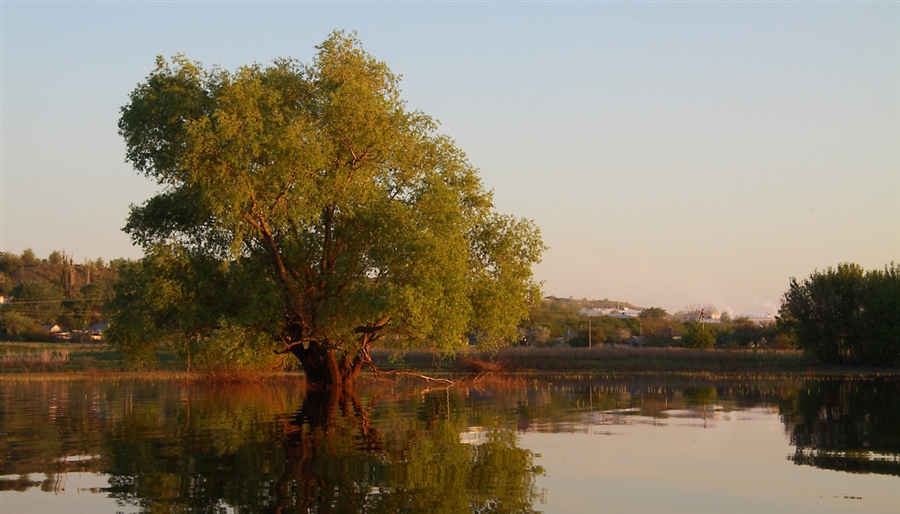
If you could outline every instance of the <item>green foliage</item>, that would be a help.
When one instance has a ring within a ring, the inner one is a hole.
[[[73,321],[72,328],[77,329],[81,329],[103,320],[103,311],[106,299],[113,295],[113,290],[109,284],[102,282],[94,282],[80,287],[76,300],[64,302],[69,311],[70,310]]]
[[[20,283],[10,292],[16,301],[9,305],[7,309],[32,318],[38,324],[53,324],[57,322],[57,318],[64,312],[62,302],[64,298],[63,291],[55,284],[28,280]]]
[[[325,359],[357,367],[367,347],[390,332],[401,347],[424,345],[453,351],[466,346],[465,332],[475,334],[484,347],[495,347],[516,338],[516,324],[527,316],[529,304],[540,296],[530,270],[544,248],[534,224],[496,213],[474,169],[449,138],[436,133],[436,122],[423,113],[407,110],[399,95],[399,78],[362,49],[356,37],[337,32],[322,44],[312,65],[281,58],[268,67],[249,65],[232,73],[216,68],[207,70],[179,55],[168,62],[161,58],[146,82],[132,92],[129,104],[122,108],[119,130],[127,144],[127,158],[137,170],[163,186],[163,192],[131,210],[125,230],[148,252],[139,283],[153,302],[135,294],[123,296],[115,324],[122,327],[109,335],[131,349],[163,339],[175,340],[218,328],[223,316],[247,330],[267,334],[298,356],[308,373],[326,368]],[[246,287],[246,296],[263,300],[249,317],[234,311],[235,295],[219,296]],[[153,337],[134,335],[149,318],[160,318]],[[165,247],[165,266],[153,252]],[[208,279],[202,270],[217,268]]]
[[[31,248],[27,248],[22,252],[21,257],[22,261],[25,266],[33,266],[39,262],[35,255],[35,254]]]
[[[270,371],[281,366],[281,358],[273,352],[273,339],[257,332],[247,330],[223,320],[220,327],[202,338],[196,338],[191,344],[189,350],[193,353],[192,366],[216,378],[227,378],[232,375],[248,372]]]
[[[12,311],[8,311],[0,314],[0,329],[2,329],[4,340],[11,341],[47,341],[49,338],[49,332],[41,327],[33,319],[26,315]]]
[[[0,271],[7,274],[11,274],[24,267],[24,262],[20,256],[8,252],[0,253]]]
[[[775,323],[767,323],[760,325],[745,317],[739,317],[733,320],[724,317],[728,313],[723,313],[723,319],[719,324],[713,325],[717,341],[721,344],[731,347],[792,347],[792,345],[780,343],[778,331]]]
[[[263,334],[271,333],[278,323],[268,318],[274,309],[267,281],[255,281],[257,270],[246,271],[251,263],[227,263],[174,246],[159,245],[149,250],[141,261],[125,264],[120,270],[120,280],[114,286],[116,295],[107,305],[113,316],[106,338],[124,354],[131,365],[136,367],[155,364],[157,346],[182,348],[185,356],[193,352],[201,355],[224,350],[223,361],[243,365],[241,353],[234,345],[257,344],[252,336],[229,338],[230,323],[244,324]],[[266,355],[272,356],[270,346]],[[213,348],[205,351],[207,344]]]
[[[49,255],[47,261],[50,264],[54,265],[58,265],[62,264],[65,257],[64,253],[54,250]]]
[[[57,324],[66,329],[80,330],[92,324],[108,319],[104,310],[105,300],[113,294],[112,284],[119,278],[115,270],[93,268],[74,264],[61,252],[55,251],[44,261],[35,259],[34,264],[25,267],[21,257],[7,253],[0,254],[0,268],[12,270],[8,272],[0,272],[0,294],[7,295],[8,303],[3,306],[4,312],[13,312],[20,316],[28,317],[32,325]],[[35,334],[26,338],[45,341],[49,335],[42,329],[42,335]],[[71,338],[79,339],[88,335],[72,332]],[[26,336],[15,336],[20,339]]]
[[[668,314],[664,308],[658,307],[651,307],[646,309],[642,310],[639,316],[642,319],[654,318],[659,319],[664,319],[668,317]]]
[[[703,323],[691,323],[688,328],[682,339],[685,346],[691,348],[709,349],[716,345],[716,339],[713,330]]]
[[[583,300],[560,299],[552,297],[543,299],[539,305],[534,306],[531,310],[529,325],[545,327],[549,332],[549,336],[543,340],[548,343],[565,342],[571,346],[580,347],[590,344],[617,344],[634,334],[639,334],[641,330],[641,321],[635,318],[593,317],[589,319],[578,312],[593,302]],[[608,302],[614,306],[616,302]]]
[[[522,338],[526,344],[536,346],[541,346],[549,342],[551,335],[550,329],[542,325],[534,325],[523,331]]]
[[[671,327],[671,321],[669,316],[665,309],[658,307],[651,307],[643,310],[639,315],[641,333],[655,343],[668,343],[671,331],[666,332],[667,328]]]
[[[820,272],[815,271],[801,283],[791,277],[789,289],[784,295],[780,312],[780,327],[796,338],[798,346],[810,354],[829,364],[855,364],[885,366],[900,366],[900,266],[892,263],[883,270],[866,272],[857,264],[841,263],[836,269],[830,268]]]

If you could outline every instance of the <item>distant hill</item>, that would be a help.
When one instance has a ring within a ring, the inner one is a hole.
[[[29,281],[53,284],[65,290],[67,281],[74,297],[85,286],[89,284],[102,284],[107,290],[111,290],[112,284],[118,280],[118,269],[98,261],[79,264],[58,262],[52,263],[45,260],[41,260],[28,264],[8,266],[3,266],[4,262],[0,259],[0,293],[8,294],[19,284]],[[63,272],[68,267],[68,273]]]
[[[0,339],[19,341],[34,341],[82,339],[92,335],[84,329],[109,318],[105,310],[106,301],[113,296],[113,286],[119,278],[118,268],[127,262],[121,259],[113,261],[108,265],[101,260],[92,261],[87,260],[80,264],[73,263],[71,258],[60,252],[54,252],[46,259],[37,259],[29,249],[21,255],[0,252]]]
[[[575,310],[579,310],[583,308],[596,308],[600,309],[617,308],[615,307],[641,310],[646,308],[635,305],[628,302],[605,299],[601,300],[575,299],[571,298],[561,298],[553,296],[547,296],[542,300],[548,302],[557,302]]]

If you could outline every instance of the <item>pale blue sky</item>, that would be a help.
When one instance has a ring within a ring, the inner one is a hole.
[[[140,257],[121,230],[130,204],[143,202],[156,187],[129,169],[115,124],[131,90],[153,69],[155,56],[183,52],[191,59],[228,68],[288,55],[308,62],[332,29],[356,30],[366,49],[403,76],[404,99],[442,122],[441,131],[455,138],[492,190],[499,210],[535,220],[550,248],[535,273],[549,295],[623,300],[673,311],[698,302],[739,313],[774,312],[790,278],[848,260],[872,269],[900,259],[900,4],[844,2],[542,2],[532,3],[66,2],[0,2],[0,83],[2,96],[0,250],[18,252],[30,246],[41,258],[58,248],[82,258]]]

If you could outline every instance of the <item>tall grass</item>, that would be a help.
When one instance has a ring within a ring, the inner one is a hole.
[[[756,371],[763,369],[793,371],[802,371],[816,365],[799,352],[792,350],[706,350],[682,348],[636,348],[620,346],[599,346],[591,348],[546,347],[511,347],[502,349],[495,353],[488,353],[471,350],[455,357],[442,357],[426,350],[417,350],[405,354],[402,360],[396,362],[390,358],[390,352],[386,350],[372,351],[372,357],[378,366],[387,369],[416,369],[446,371],[481,372],[544,371]]]
[[[509,374],[533,372],[588,373],[755,373],[869,374],[876,370],[836,368],[810,360],[797,350],[707,350],[680,348],[635,348],[620,346],[599,346],[591,348],[541,347],[508,347],[494,353],[480,352],[474,349],[455,355],[438,353],[427,350],[411,350],[398,358],[391,350],[381,348],[370,351],[373,361],[380,370],[418,371],[436,377],[462,373],[474,376],[480,374]],[[189,373],[183,363],[168,355],[154,371],[126,372],[121,355],[105,345],[62,343],[0,343],[0,379],[10,379],[12,375],[75,374],[97,377],[120,376],[177,378],[193,382],[222,383],[261,382],[299,379],[302,375],[296,368],[286,369],[285,364],[251,368],[230,366],[197,368]],[[900,370],[888,370],[889,374],[900,374]],[[360,380],[368,374],[362,372]]]
[[[494,359],[502,363],[506,369],[563,370],[580,370],[589,369],[635,371],[668,371],[672,370],[695,371],[737,371],[766,369],[806,369],[811,363],[800,352],[783,350],[754,351],[734,350],[706,350],[682,348],[637,348],[618,346],[602,346],[591,348],[546,348],[516,347],[506,348],[497,353]]]

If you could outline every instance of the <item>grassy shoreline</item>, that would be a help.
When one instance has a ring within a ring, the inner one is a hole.
[[[418,350],[407,352],[402,360],[392,359],[392,351],[384,349],[372,350],[372,357],[379,369],[386,371],[413,371],[434,375],[485,373],[501,375],[541,374],[555,372],[651,374],[705,373],[721,375],[726,374],[853,375],[900,375],[900,368],[867,368],[827,366],[809,359],[797,350],[701,350],[681,348],[640,348],[599,346],[592,348],[556,348],[510,347],[493,354],[473,351],[457,356],[441,356],[430,351]],[[132,371],[126,369],[122,356],[108,345],[92,343],[0,343],[0,380],[21,379],[26,376],[63,379],[82,377],[117,379],[183,379],[196,380],[203,376],[203,372],[187,373],[185,366],[170,354],[163,354],[160,364],[152,370]],[[303,375],[295,371],[273,372],[250,372],[247,378],[254,380],[296,380]]]

